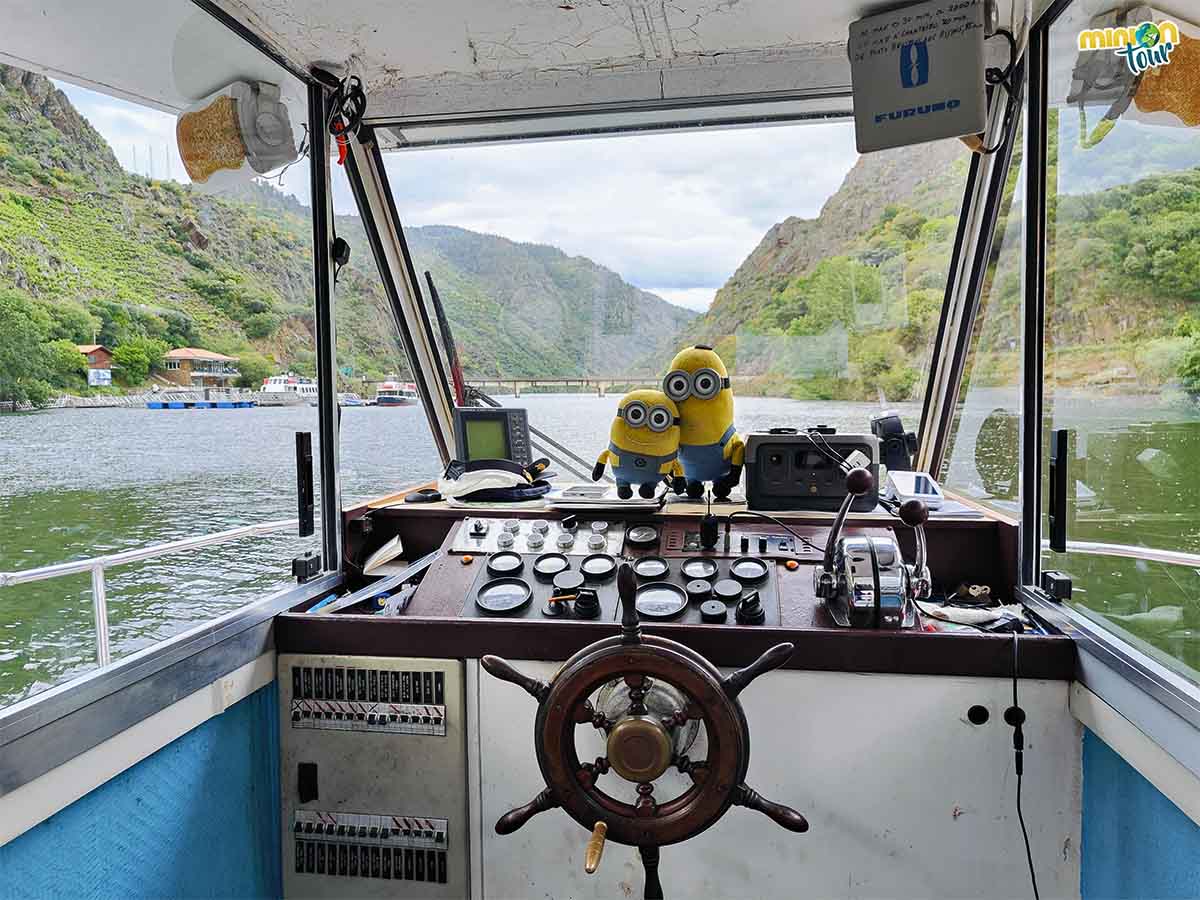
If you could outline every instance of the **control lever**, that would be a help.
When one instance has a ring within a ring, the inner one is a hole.
[[[899,509],[899,516],[904,523],[914,530],[915,558],[910,570],[910,599],[921,600],[929,597],[931,590],[931,578],[927,566],[927,547],[923,526],[928,519],[929,513],[927,506],[923,501],[914,498],[903,503]]]
[[[846,475],[845,481],[847,492],[838,512],[826,541],[826,546],[821,570],[817,575],[815,587],[817,596],[822,599],[828,599],[834,596],[836,581],[834,570],[834,557],[850,506],[858,496],[868,493],[874,487],[874,478],[867,469],[858,467],[850,470]]]

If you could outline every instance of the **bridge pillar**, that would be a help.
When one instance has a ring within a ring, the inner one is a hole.
[[[514,398],[520,398],[520,386],[519,382],[515,381],[513,382]]]

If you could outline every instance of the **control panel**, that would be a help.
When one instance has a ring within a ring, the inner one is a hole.
[[[572,556],[598,553],[619,554],[625,538],[625,528],[622,523],[597,519],[579,519],[571,514],[558,519],[505,519],[470,517],[460,522],[451,552],[478,554],[486,554],[501,551],[539,554],[543,552],[554,552]]]
[[[281,654],[278,659],[281,715],[282,799],[284,896],[289,897],[335,897],[456,898],[468,895],[466,757],[462,663],[457,660]]]

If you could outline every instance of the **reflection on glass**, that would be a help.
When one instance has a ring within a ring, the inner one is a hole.
[[[506,404],[529,408],[530,422],[590,461],[605,447],[619,397],[633,388],[658,387],[676,350],[697,342],[714,346],[729,370],[739,431],[827,424],[848,432],[866,432],[872,415],[893,407],[915,428],[956,229],[969,156],[959,141],[949,141],[857,157],[850,122],[781,128],[593,139],[525,145],[424,151],[391,157],[388,169],[418,276],[429,271],[443,300],[467,380]]]
[[[1197,77],[1195,55],[1183,54],[1137,79],[1115,79],[1125,93],[1089,89],[1082,73],[1112,56],[1117,66],[1125,65],[1111,50],[1076,51],[1079,22],[1064,17],[1051,31],[1050,56],[1075,61],[1071,80],[1063,73],[1050,88],[1044,428],[1070,431],[1068,540],[1200,553],[1200,494],[1194,474],[1200,458],[1200,364],[1200,330],[1193,307],[1200,294],[1200,138],[1184,106],[1162,106],[1163,86]],[[1192,568],[1080,549],[1044,554],[1043,567],[1066,570],[1074,580],[1076,606],[1195,679],[1200,663],[1200,588]],[[1178,22],[1186,42],[1200,39],[1194,25]]]
[[[231,103],[223,126],[195,119],[188,128],[188,160],[196,162],[222,134],[226,162],[248,167],[244,178],[195,187],[176,146],[176,116],[0,64],[0,473],[0,571],[21,570],[295,516],[294,433],[316,430],[316,412],[298,386],[313,375],[311,222],[304,165],[294,167],[282,182],[251,179],[274,162],[246,129],[263,126],[276,100],[241,93],[238,108],[259,113],[234,141]],[[111,569],[106,573],[112,656],[117,659],[258,598],[289,578],[291,558],[312,544],[284,533]],[[91,579],[80,576],[0,589],[0,707],[95,666]],[[177,90],[198,100],[230,78],[206,52],[190,64],[176,58],[166,69]],[[212,20],[179,1],[184,30]],[[280,72],[277,85],[292,99],[304,97],[304,87]],[[179,48],[196,47],[182,32]],[[304,104],[290,118],[303,122]]]
[[[1020,414],[1023,199],[1024,172],[1022,147],[1018,143],[1008,172],[977,312],[941,475],[943,485],[998,511],[1019,516],[1019,418]]]

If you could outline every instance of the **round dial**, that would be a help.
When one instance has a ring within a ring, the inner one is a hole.
[[[629,529],[626,536],[630,544],[637,546],[646,546],[654,543],[658,540],[659,534],[658,529],[652,526],[646,525],[638,525]]]
[[[523,569],[524,561],[519,554],[512,552],[500,552],[492,555],[487,564],[488,572],[495,576],[512,576],[517,574]]]
[[[682,589],[668,582],[650,582],[639,587],[636,594],[636,607],[639,614],[648,618],[661,619],[674,618],[688,607],[688,598]]]
[[[529,603],[532,595],[531,589],[525,581],[515,578],[500,578],[489,582],[481,587],[476,596],[475,603],[482,612],[493,615],[505,615],[519,610]]]
[[[736,602],[740,599],[742,592],[742,586],[738,581],[731,579],[720,579],[713,586],[713,598],[728,603]]]
[[[531,527],[533,532],[544,535],[548,532],[550,527],[548,521],[543,519],[533,520]]]
[[[534,572],[541,578],[550,580],[560,573],[567,570],[570,564],[566,556],[556,553],[547,553],[538,557],[534,563]]]
[[[533,550],[537,550],[543,547],[545,540],[543,535],[535,531],[528,535],[526,542],[529,549]]]
[[[752,557],[742,557],[733,561],[730,567],[730,573],[732,577],[743,584],[757,584],[767,579],[768,575],[768,566],[763,560]]]
[[[564,532],[559,534],[556,539],[556,545],[561,548],[570,548],[573,546],[575,538],[572,534]]]
[[[718,573],[718,567],[715,561],[711,559],[698,557],[685,560],[680,569],[687,580],[702,579],[711,579]]]
[[[608,554],[595,554],[585,558],[580,565],[580,570],[587,578],[595,580],[607,579],[616,572],[616,560]]]
[[[591,530],[594,534],[603,534],[607,532],[609,528],[609,523],[605,521],[593,521],[590,526]]]
[[[595,533],[588,536],[587,545],[590,549],[597,550],[603,550],[607,545],[607,540],[603,534]]]
[[[497,535],[497,545],[501,547],[510,547],[514,546],[515,538],[512,532],[504,531]]]
[[[518,520],[510,519],[503,522],[503,531],[515,534],[520,530],[520,524]]]
[[[637,560],[634,564],[634,572],[640,578],[650,580],[660,579],[666,576],[670,570],[669,565],[664,558],[656,556],[648,556]]]

